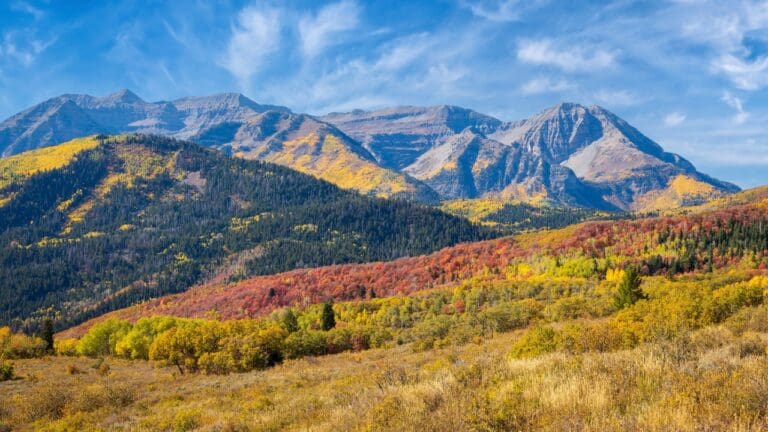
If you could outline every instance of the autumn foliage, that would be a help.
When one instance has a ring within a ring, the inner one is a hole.
[[[341,265],[299,270],[227,284],[217,283],[199,286],[183,293],[159,298],[107,315],[133,321],[145,316],[166,315],[185,317],[215,317],[219,319],[238,319],[261,316],[284,307],[301,307],[322,302],[330,298],[341,302],[412,294],[420,291],[443,287],[454,287],[475,277],[488,281],[535,277],[588,277],[596,273],[604,277],[610,272],[628,265],[636,266],[641,275],[671,275],[690,272],[704,272],[726,267],[753,269],[765,268],[768,255],[768,218],[765,207],[759,203],[683,216],[671,216],[634,220],[586,223],[562,229],[454,246],[429,255],[368,264]],[[68,336],[80,334],[103,317],[67,332]]]

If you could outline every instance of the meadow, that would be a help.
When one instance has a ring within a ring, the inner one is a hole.
[[[0,417],[4,430],[92,431],[103,430],[200,431],[355,430],[367,431],[524,430],[639,430],[674,431],[725,430],[756,431],[768,428],[768,365],[765,320],[735,320],[720,326],[708,327],[669,339],[645,343],[628,350],[574,354],[562,352],[521,359],[508,355],[521,334],[517,331],[463,345],[415,352],[410,345],[291,360],[269,369],[233,375],[180,374],[172,367],[158,367],[150,362],[107,358],[103,362],[83,357],[49,357],[15,362],[18,379],[0,384],[3,394]],[[749,310],[748,316],[768,315],[765,306]]]

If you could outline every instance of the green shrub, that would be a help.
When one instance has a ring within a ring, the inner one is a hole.
[[[558,300],[544,308],[543,314],[549,321],[553,322],[573,319],[591,316],[590,306],[588,301],[584,297],[578,296],[569,296]]]
[[[413,350],[420,351],[434,348],[439,346],[441,340],[445,338],[449,333],[454,324],[453,319],[447,315],[438,315],[426,318],[415,325],[411,332],[414,341]]]
[[[206,353],[201,356],[198,362],[201,370],[207,374],[212,374],[225,375],[237,371],[237,368],[235,360],[229,352],[216,352],[214,353]]]
[[[114,319],[110,319],[92,327],[80,340],[78,346],[78,352],[82,355],[93,357],[115,354],[115,348],[117,344],[131,329],[132,325],[125,321]]]
[[[614,301],[616,309],[621,309],[634,304],[639,300],[647,298],[640,287],[642,280],[637,270],[634,266],[630,266],[625,269],[622,277],[619,282],[617,291],[615,295]]]
[[[745,282],[727,285],[713,291],[705,306],[704,314],[711,323],[717,323],[721,322],[743,308],[757,306],[763,303],[763,287]]]
[[[13,379],[14,375],[14,369],[13,364],[5,362],[1,362],[0,365],[0,381],[7,381]]]
[[[200,421],[199,414],[193,410],[181,410],[174,415],[173,426],[173,432],[184,432],[192,430],[196,428],[200,425]]]
[[[326,333],[314,330],[304,330],[292,333],[285,339],[285,358],[297,358],[305,356],[315,356],[325,354],[327,346]]]
[[[519,302],[505,302],[494,305],[487,308],[478,314],[478,318],[485,328],[493,332],[504,332],[525,327],[536,312],[528,302]]]

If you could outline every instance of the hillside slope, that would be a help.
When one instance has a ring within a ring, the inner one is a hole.
[[[335,266],[294,271],[270,276],[262,276],[231,284],[215,283],[199,286],[184,293],[158,299],[115,312],[73,330],[68,334],[79,334],[95,322],[114,317],[135,321],[141,317],[164,315],[187,317],[203,317],[212,314],[222,319],[234,319],[261,316],[285,306],[304,306],[329,299],[348,300],[405,295],[440,287],[454,287],[472,279],[497,283],[540,275],[551,277],[595,274],[601,266],[604,272],[611,262],[637,265],[645,275],[671,275],[695,271],[706,271],[729,266],[765,269],[768,265],[768,215],[765,201],[758,199],[729,207],[681,216],[605,222],[588,222],[566,228],[455,246],[425,256],[405,258],[390,262]],[[743,197],[755,197],[754,193],[744,192]]]
[[[94,136],[0,160],[0,324],[26,318],[33,321],[40,315],[61,314],[61,322],[71,322],[166,293],[179,292],[196,283],[212,278],[223,281],[299,268],[349,262],[363,262],[423,254],[452,244],[484,238],[492,233],[437,210],[402,201],[386,201],[340,190],[336,186],[276,165],[234,158],[196,145],[155,136],[131,135],[111,138]]]

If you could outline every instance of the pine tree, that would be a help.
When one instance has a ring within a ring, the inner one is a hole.
[[[53,324],[52,319],[48,318],[44,320],[42,333],[42,337],[46,344],[46,350],[53,353],[54,347],[54,335]]]
[[[617,309],[621,309],[636,303],[638,300],[647,298],[640,287],[642,281],[637,269],[633,266],[629,266],[624,269],[624,275],[619,283],[617,292],[614,299],[614,302]]]
[[[336,323],[335,321],[335,317],[333,309],[333,301],[329,301],[323,304],[322,317],[322,330],[327,331],[335,327]]]
[[[295,332],[299,330],[298,321],[296,316],[292,309],[288,308],[284,313],[282,317],[282,326],[287,332],[291,333]]]

